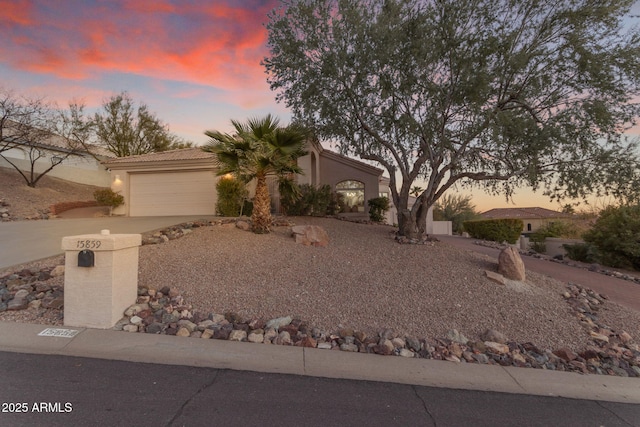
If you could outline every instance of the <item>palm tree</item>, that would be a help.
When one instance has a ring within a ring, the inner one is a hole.
[[[300,127],[293,124],[286,127],[279,127],[279,120],[269,115],[261,119],[253,118],[244,123],[233,120],[231,122],[235,129],[235,135],[213,131],[204,132],[212,139],[202,149],[216,154],[219,168],[218,175],[233,174],[246,182],[256,178],[256,185],[252,218],[252,230],[256,233],[268,233],[271,222],[270,207],[270,197],[267,184],[267,175],[281,176],[292,173],[302,173],[296,162],[299,157],[305,154],[304,147],[306,139],[306,132]]]

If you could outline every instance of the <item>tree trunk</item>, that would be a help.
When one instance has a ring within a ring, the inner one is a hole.
[[[271,217],[270,212],[270,198],[267,184],[266,175],[261,174],[257,176],[257,180],[255,192],[253,212],[251,217],[252,221],[252,229],[254,233],[262,234],[270,232]]]

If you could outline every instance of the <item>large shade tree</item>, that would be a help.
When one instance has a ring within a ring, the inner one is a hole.
[[[621,136],[637,119],[640,76],[640,37],[637,30],[624,24],[633,0],[551,0],[529,1],[497,0],[285,0],[271,13],[267,26],[269,54],[264,60],[269,83],[301,123],[313,129],[320,138],[335,139],[344,153],[380,163],[389,173],[392,198],[398,210],[400,233],[413,238],[425,234],[427,211],[452,185],[479,185],[488,191],[512,196],[514,189],[524,185],[543,190],[551,198],[582,197],[595,193],[622,194],[638,176],[638,147]],[[409,195],[417,182],[424,186],[412,208],[408,207]]]
[[[205,134],[212,139],[202,149],[216,154],[219,166],[218,175],[233,174],[246,182],[255,179],[256,184],[252,217],[252,230],[256,233],[269,233],[271,221],[270,208],[270,197],[266,178],[271,175],[280,177],[294,173],[303,173],[295,161],[306,153],[304,149],[307,135],[302,128],[294,124],[284,127],[279,126],[279,120],[267,114],[264,118],[249,119],[246,123],[233,120],[231,122],[235,130],[234,135],[217,131],[206,131]]]

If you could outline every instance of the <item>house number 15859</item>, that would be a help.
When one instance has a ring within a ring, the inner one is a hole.
[[[77,242],[77,248],[82,249],[96,249],[100,247],[101,245],[101,241],[97,240],[80,240],[78,241]]]

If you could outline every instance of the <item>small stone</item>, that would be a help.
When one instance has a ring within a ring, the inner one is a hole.
[[[402,348],[401,350],[400,348],[399,356],[407,358],[413,358],[415,357],[415,353],[408,349],[404,348]]]
[[[392,343],[394,348],[404,348],[406,343],[405,342],[402,338],[400,338],[396,337],[391,340]]]
[[[278,332],[273,328],[269,328],[265,330],[264,337],[265,341],[269,341],[270,342],[275,338],[278,336]]]
[[[320,342],[322,343],[318,343],[317,348],[320,349],[329,349],[329,351],[332,347],[331,343],[327,342]]]
[[[318,345],[316,340],[311,337],[307,337],[309,336],[302,338],[300,341],[300,346],[305,347],[311,348],[315,348]]]
[[[507,339],[505,335],[500,332],[493,329],[488,329],[479,337],[481,337],[483,341],[487,341],[492,342],[503,344],[506,343]]]
[[[249,342],[258,343],[263,343],[264,341],[264,335],[263,330],[259,329],[253,331],[249,334],[247,339]]]
[[[124,325],[123,327],[123,331],[130,332],[138,332],[138,326],[129,324],[130,325]]]
[[[159,334],[161,333],[163,328],[163,324],[157,322],[153,322],[155,323],[152,323],[146,327],[146,333],[153,334]]]
[[[633,339],[631,335],[624,331],[619,334],[620,341],[625,344],[631,342]]]
[[[577,356],[573,351],[568,348],[561,348],[557,350],[552,353],[564,360],[569,362],[576,359],[578,357]]]
[[[140,317],[136,315],[136,316],[131,317],[130,322],[131,324],[136,325],[140,325],[143,321],[144,320]]]
[[[176,335],[176,336],[187,337],[189,337],[191,333],[186,327],[181,327],[177,330]]]
[[[42,305],[42,301],[37,299],[28,303],[28,308],[31,309],[38,309]]]
[[[7,310],[22,310],[27,308],[28,306],[28,302],[26,299],[22,298],[14,298],[7,303]]]
[[[287,317],[282,317],[274,319],[269,320],[266,324],[265,328],[272,328],[277,330],[281,327],[290,324],[292,320],[292,316],[285,316]]]
[[[185,319],[182,319],[177,322],[178,326],[185,328],[190,332],[188,333],[192,333],[198,329],[196,328],[198,328],[196,324],[190,321]]]
[[[486,270],[485,269],[485,274],[487,278],[500,285],[506,285],[505,277],[501,274],[492,271]]]
[[[243,330],[232,330],[228,338],[229,341],[243,341],[247,339],[247,332]]]
[[[283,331],[278,334],[278,336],[274,339],[274,343],[280,345],[290,345],[292,342],[291,337],[289,333],[285,331]]]
[[[489,341],[485,341],[484,344],[487,348],[489,350],[495,353],[501,354],[505,354],[510,352],[509,346],[501,343]]]
[[[213,330],[209,329],[204,329],[202,332],[201,338],[204,339],[210,339],[213,335]]]
[[[345,343],[340,345],[340,350],[350,352],[358,352],[358,346],[354,344]]]
[[[343,338],[350,337],[354,337],[354,330],[350,328],[342,328],[341,330],[340,328],[339,335]]]
[[[236,227],[244,231],[249,231],[251,228],[250,224],[248,222],[240,220],[239,219],[236,223]]]
[[[600,334],[592,331],[591,330],[590,335],[594,340],[607,343],[609,342],[609,337],[605,336],[607,335]]]
[[[412,350],[416,352],[420,351],[422,346],[420,341],[418,339],[411,337],[406,337],[407,347]]]
[[[455,329],[454,329],[447,331],[446,338],[454,342],[466,345],[467,344],[469,340],[462,334],[457,330]]]
[[[53,277],[58,277],[64,275],[65,270],[65,266],[63,265],[57,265],[50,273],[50,275]]]
[[[25,289],[20,289],[22,290],[17,291],[14,296],[15,299],[24,299],[29,295],[29,291]]]
[[[456,356],[451,354],[444,357],[444,359],[448,361],[457,363],[461,363],[461,360]]]

